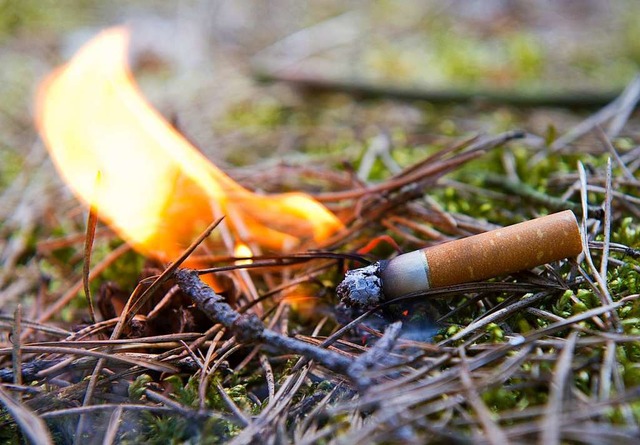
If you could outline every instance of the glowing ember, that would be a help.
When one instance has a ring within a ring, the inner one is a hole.
[[[165,261],[173,260],[212,221],[223,214],[237,239],[244,243],[282,251],[292,250],[308,239],[319,243],[343,226],[330,211],[306,194],[294,193],[261,196],[243,188],[210,162],[176,131],[144,99],[137,88],[127,65],[128,30],[114,27],[100,34],[79,51],[69,64],[65,65],[44,82],[39,93],[37,116],[39,130],[60,173],[73,190],[84,202],[96,205],[102,218],[139,251]]]

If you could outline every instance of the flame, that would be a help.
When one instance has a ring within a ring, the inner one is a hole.
[[[240,258],[246,257],[250,257],[254,254],[249,246],[241,242],[236,244],[234,251],[234,256]],[[241,265],[252,264],[254,260],[248,259],[242,260],[236,260],[234,264]]]
[[[291,251],[306,241],[320,242],[343,227],[335,215],[311,197],[303,193],[260,195],[243,188],[203,156],[154,109],[146,102],[135,84],[127,63],[128,31],[124,28],[112,28],[101,33],[83,47],[68,64],[60,68],[43,83],[39,91],[37,106],[37,125],[58,170],[66,182],[84,203],[95,205],[103,219],[137,250],[164,261],[170,261],[178,257],[186,246],[214,220],[224,214],[233,233],[241,242],[274,250]]]
[[[304,283],[291,288],[285,293],[283,302],[291,307],[298,315],[298,316],[309,320],[318,314],[317,308],[319,301],[314,295],[317,295],[317,291],[311,285]]]

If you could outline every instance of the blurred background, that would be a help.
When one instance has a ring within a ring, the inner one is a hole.
[[[30,131],[33,94],[38,81],[52,69],[69,58],[79,46],[104,27],[125,24],[134,30],[131,57],[135,74],[147,96],[191,138],[203,149],[223,133],[219,120],[235,105],[252,100],[258,87],[253,78],[256,73],[283,74],[304,79],[364,83],[380,88],[402,88],[420,92],[492,95],[507,91],[506,97],[575,96],[605,97],[625,86],[635,74],[640,57],[640,30],[636,25],[640,5],[633,1],[554,1],[460,0],[438,1],[350,1],[242,0],[124,1],[64,0],[60,1],[2,0],[0,4],[0,129],[0,139],[5,165],[10,152],[19,157],[25,152],[24,131]],[[268,108],[268,100],[290,101],[275,89],[260,88],[262,106]],[[11,182],[11,175],[3,171],[3,184]]]

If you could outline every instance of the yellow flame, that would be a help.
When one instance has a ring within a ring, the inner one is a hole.
[[[240,258],[253,256],[253,252],[249,246],[241,242],[236,244],[234,251],[234,256]],[[243,260],[239,260],[235,261],[235,264],[240,265],[252,264],[254,260],[248,259]]]
[[[62,177],[83,202],[96,205],[102,218],[139,251],[165,261],[174,260],[210,222],[224,214],[231,229],[242,242],[276,250],[291,250],[308,240],[320,242],[343,227],[336,216],[310,196],[302,193],[291,193],[261,196],[243,188],[203,156],[154,109],[143,98],[134,81],[127,64],[128,31],[122,27],[105,30],[83,47],[72,60],[49,77],[40,88],[37,106],[37,122],[39,130]]]

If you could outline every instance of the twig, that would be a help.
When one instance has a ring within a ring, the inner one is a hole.
[[[176,373],[180,370],[173,365],[143,358],[137,358],[133,355],[125,354],[110,354],[108,350],[104,352],[94,350],[75,347],[60,347],[23,345],[21,351],[29,353],[54,353],[72,355],[96,357],[100,360],[127,363],[125,364],[144,367],[155,371],[162,372]],[[0,354],[8,353],[11,351],[7,348],[5,349],[0,349]]]
[[[616,149],[613,145],[608,135],[598,126],[596,129],[596,133],[607,149],[612,155],[620,167],[624,176],[633,183],[637,184],[638,181],[633,174],[628,168]]]
[[[400,168],[391,156],[390,153],[392,146],[391,136],[387,130],[383,130],[378,135],[373,138],[361,159],[357,174],[358,180],[365,182],[368,178],[376,161],[379,157],[389,172],[396,174],[400,172]]]
[[[20,378],[22,382],[29,383],[42,377],[37,374],[45,369],[47,370],[59,363],[63,361],[63,359],[36,359],[31,361],[20,364]],[[6,383],[11,382],[16,382],[15,374],[16,370],[15,360],[12,368],[0,368],[0,382]]]
[[[224,217],[220,217],[209,225],[192,243],[181,255],[181,256],[170,264],[153,282],[130,306],[125,308],[121,317],[112,334],[111,339],[117,339],[122,331],[123,326],[131,320],[137,313],[140,309],[162,284],[173,275],[173,274],[180,266],[213,231],[222,221]],[[126,305],[129,306],[129,302],[133,300],[133,294]]]
[[[118,321],[111,335],[110,339],[116,339],[120,336],[125,325],[134,317],[137,312],[157,289],[161,286],[196,248],[207,238],[222,220],[221,217],[208,226],[203,232],[183,253],[179,258],[169,265],[165,271],[135,300],[141,285],[138,285],[128,300]],[[106,362],[106,358],[100,358],[97,363],[89,381],[83,402],[83,406],[89,405],[96,387],[98,377],[102,370]],[[82,439],[86,417],[83,413],[77,424],[74,444],[79,443]],[[110,349],[107,348],[107,355]]]
[[[600,382],[598,390],[598,398],[601,402],[609,399],[611,394],[611,384],[613,377],[613,369],[616,365],[616,342],[612,340],[608,340],[605,347],[600,372]]]
[[[502,309],[496,311],[488,315],[484,316],[479,320],[472,323],[451,337],[443,341],[438,345],[442,346],[447,345],[455,342],[491,323],[492,323],[502,320],[512,314],[524,309],[541,299],[549,296],[552,293],[548,291],[543,291],[525,297]]]
[[[220,383],[216,381],[215,386],[219,394],[223,401],[231,411],[234,415],[237,421],[241,426],[246,427],[250,424],[250,421],[246,414],[240,409],[226,392]]]
[[[534,107],[554,105],[561,105],[567,107],[597,107],[607,103],[615,98],[615,92],[571,92],[567,93],[538,91],[530,94],[522,92],[493,90],[489,89],[469,91],[450,89],[431,89],[379,84],[362,80],[327,79],[303,74],[296,72],[272,71],[259,67],[254,70],[254,76],[259,80],[266,82],[283,82],[306,92],[321,93],[328,92],[349,94],[361,98],[388,98],[409,101],[426,101],[434,103],[461,103],[474,102],[504,104],[525,107]]]
[[[269,401],[273,400],[275,393],[275,380],[272,368],[267,358],[264,354],[260,354],[259,358],[262,367],[265,373],[265,377],[267,384]]]
[[[199,279],[197,272],[181,268],[174,273],[177,282],[183,292],[191,298],[198,307],[213,321],[221,324],[231,332],[240,343],[261,343],[266,344],[281,352],[298,354],[312,359],[332,370],[345,375],[352,361],[341,354],[306,343],[291,337],[287,337],[264,327],[260,319],[253,314],[239,314],[208,286]]]
[[[560,150],[577,139],[587,134],[595,128],[613,117],[632,102],[636,103],[640,94],[640,76],[637,76],[616,99],[608,105],[573,128],[551,144],[550,149],[553,152]],[[537,156],[533,159],[539,160],[541,156]],[[613,128],[612,131],[618,128]]]
[[[204,420],[207,416],[206,412],[197,411],[180,403],[177,401],[173,400],[169,397],[148,388],[143,391],[144,393],[149,400],[160,403],[172,409],[172,411],[180,413],[185,418],[193,420]],[[236,422],[235,417],[232,422]]]
[[[630,82],[621,95],[621,100],[617,111],[614,115],[607,130],[607,136],[610,138],[616,138],[624,126],[627,122],[629,117],[635,108],[640,98],[640,75],[636,75],[632,82]]]
[[[366,375],[367,371],[386,365],[392,364],[389,359],[389,354],[393,349],[401,331],[402,326],[402,322],[396,322],[386,327],[384,334],[369,350],[358,357],[351,365],[348,370],[348,374],[361,390],[368,388],[375,381]]]
[[[607,281],[608,263],[610,247],[612,215],[611,207],[612,197],[612,164],[610,156],[607,160],[605,188],[604,206],[603,249],[600,267],[600,274],[606,287]]]
[[[290,405],[291,401],[307,378],[308,368],[297,373],[292,373],[288,375],[274,398],[260,414],[254,418],[252,423],[230,442],[231,445],[251,444],[264,442],[264,437],[258,437],[259,434],[264,434],[265,428],[275,428],[276,422],[278,418],[286,408]]]

